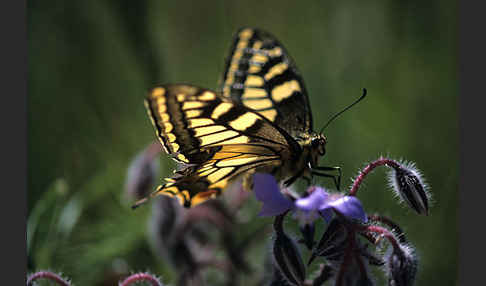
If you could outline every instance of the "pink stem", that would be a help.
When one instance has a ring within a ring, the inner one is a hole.
[[[69,286],[71,285],[60,276],[59,275],[49,271],[40,271],[33,274],[28,278],[27,282],[27,286],[31,286],[35,280],[45,278],[43,279],[48,279],[54,281],[60,285],[65,286]]]
[[[386,229],[382,227],[374,225],[369,225],[371,226],[367,226],[363,229],[366,231],[377,233],[383,235],[392,245],[395,249],[399,248],[399,244],[393,233]]]
[[[387,165],[388,166],[394,168],[400,168],[401,166],[395,161],[391,159],[380,157],[380,158],[372,162],[365,167],[360,173],[355,180],[349,193],[350,196],[355,196],[357,191],[366,175],[367,175],[374,169],[379,166]]]
[[[406,238],[404,233],[400,226],[398,225],[389,218],[385,216],[374,214],[374,215],[367,216],[369,220],[377,222],[381,222],[385,224],[391,228],[391,229],[396,235],[401,243],[406,243]]]
[[[162,286],[162,285],[158,279],[151,275],[147,273],[137,273],[128,277],[122,282],[118,285],[123,286],[128,286],[133,283],[141,281],[145,281],[144,280],[149,282],[154,286]]]

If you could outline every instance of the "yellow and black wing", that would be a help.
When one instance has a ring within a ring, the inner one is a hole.
[[[312,131],[312,116],[308,98],[303,81],[294,63],[282,45],[270,34],[262,30],[250,28],[242,28],[237,32],[230,51],[230,55],[226,62],[221,88],[224,96],[229,97],[258,112],[293,136],[304,132],[308,133]]]
[[[184,168],[178,172],[163,185],[159,186],[151,196],[162,194],[179,198],[182,204],[187,207],[196,205],[220,194],[231,180],[243,173],[260,168],[267,170],[280,165],[283,160],[289,159],[300,151],[298,144],[285,132],[258,113],[228,98],[223,97],[212,91],[188,85],[167,85],[156,87],[150,91],[145,103],[158,137],[164,147],[165,151],[177,161],[184,164]]]

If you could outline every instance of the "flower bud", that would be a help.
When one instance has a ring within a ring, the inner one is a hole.
[[[166,196],[155,197],[152,211],[151,232],[156,249],[160,257],[168,257],[168,262],[182,271],[185,269],[192,269],[195,273],[198,269],[196,254],[200,253],[199,244],[195,241],[194,234],[198,234],[197,229],[192,228],[193,224],[189,225],[185,222],[188,215],[189,210],[182,207],[177,201],[170,197]]]
[[[353,253],[347,259],[343,260],[338,268],[337,276],[335,277],[336,281],[335,285],[358,286],[371,286],[375,285],[375,281],[371,275],[371,270],[370,272],[368,261],[362,257],[359,253]]]
[[[269,283],[264,285],[275,286],[285,286],[290,285],[286,282],[288,281],[283,277],[281,273],[278,269],[274,267],[273,269],[273,273],[271,279]]]
[[[154,205],[152,209],[152,216],[151,231],[153,235],[156,246],[159,250],[166,248],[171,242],[174,231],[177,229],[181,221],[181,219],[185,214],[184,210],[177,201],[167,196],[161,196],[155,200]]]
[[[312,285],[316,285],[314,286],[320,285],[324,285],[324,283],[330,279],[335,275],[335,271],[332,267],[332,266],[325,264],[320,264],[319,269],[318,276],[313,279]]]
[[[287,236],[283,230],[283,215],[281,215],[276,217],[274,225],[276,238],[275,239],[273,247],[273,256],[276,267],[280,270],[280,273],[290,285],[301,285],[305,279],[305,267],[303,263],[302,258],[295,242],[291,238]]]
[[[347,234],[345,227],[339,219],[333,219],[328,226],[326,230],[322,236],[317,246],[313,250],[310,258],[308,262],[308,266],[317,256],[323,256],[330,260],[339,260],[342,255],[344,251]]]
[[[159,162],[155,158],[160,151],[161,150],[160,143],[157,142],[150,145],[136,156],[132,161],[127,171],[127,175],[125,185],[125,190],[128,195],[136,199],[140,199],[148,195],[155,182],[156,175],[159,170]]]
[[[405,203],[419,214],[423,214],[428,215],[428,210],[429,206],[428,203],[430,195],[427,187],[422,178],[420,171],[415,167],[413,163],[403,164],[392,166],[392,170],[388,176],[389,182],[395,192]]]
[[[400,244],[397,248],[390,247],[385,255],[386,267],[386,271],[389,278],[389,285],[396,286],[408,286],[413,285],[417,271],[418,261],[417,257],[416,257],[414,248],[409,245],[404,245]]]

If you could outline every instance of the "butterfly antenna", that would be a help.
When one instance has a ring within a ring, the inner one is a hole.
[[[367,93],[367,92],[366,88],[363,88],[363,93],[360,98],[359,98],[351,104],[336,114],[330,118],[326,124],[322,127],[319,133],[322,133],[325,128],[336,118],[341,114],[359,102],[366,97]]]

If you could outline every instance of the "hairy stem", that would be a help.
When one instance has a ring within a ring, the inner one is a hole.
[[[59,275],[55,273],[48,271],[39,271],[29,276],[27,280],[27,286],[32,286],[34,281],[38,279],[47,279],[53,281],[54,281],[58,284],[64,286],[70,286],[71,284],[65,280]]]
[[[374,169],[379,166],[381,166],[385,165],[394,168],[400,168],[400,166],[397,162],[393,160],[388,158],[380,157],[380,158],[370,163],[362,170],[361,170],[359,175],[358,175],[354,181],[349,193],[350,196],[355,196],[357,191],[365,177]]]
[[[137,273],[128,277],[122,282],[118,285],[123,286],[128,286],[135,283],[142,281],[148,281],[153,286],[162,286],[162,283],[157,278],[150,274],[146,273]]]

